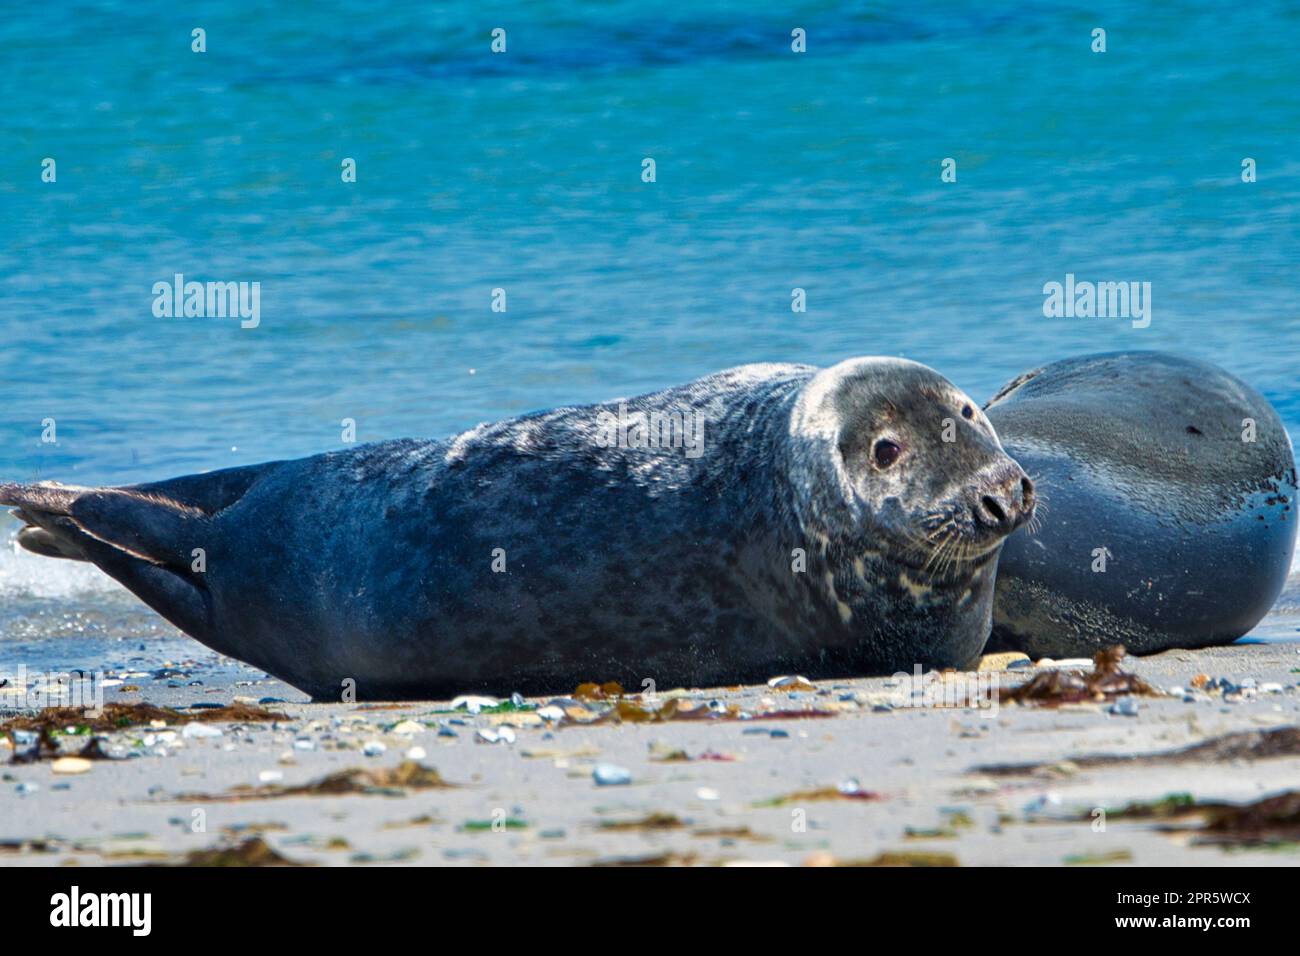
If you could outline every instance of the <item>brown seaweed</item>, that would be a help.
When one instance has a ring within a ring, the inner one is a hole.
[[[278,853],[272,846],[259,836],[254,836],[236,844],[189,851],[181,862],[170,865],[193,867],[295,867],[311,865],[291,860]]]
[[[394,768],[351,768],[336,772],[306,784],[295,786],[272,784],[257,786],[244,785],[235,787],[223,794],[208,795],[196,794],[181,795],[178,800],[222,802],[301,796],[333,796],[357,794],[378,794],[390,796],[404,796],[407,790],[441,789],[456,786],[443,780],[437,770],[407,759]]]
[[[1122,669],[1120,663],[1126,654],[1125,646],[1117,644],[1098,652],[1094,657],[1094,670],[1086,673],[1078,670],[1056,669],[1042,671],[1024,683],[1012,688],[1005,688],[1000,691],[1000,700],[1004,702],[1029,703],[1051,706],[1063,704],[1101,701],[1126,695],[1160,695],[1158,691],[1141,678]]]
[[[1081,769],[1111,766],[1116,764],[1147,766],[1193,762],[1223,762],[1239,760],[1254,760],[1300,756],[1300,727],[1287,726],[1265,730],[1238,731],[1174,750],[1143,754],[1101,754],[1070,757],[1064,762]],[[995,776],[1029,775],[1059,767],[1062,761],[977,766],[973,771]]]
[[[14,730],[61,732],[67,725],[99,732],[109,732],[161,721],[166,724],[190,722],[225,722],[242,723],[286,720],[288,716],[253,705],[238,702],[220,707],[202,708],[185,712],[144,703],[127,704],[115,702],[106,704],[97,712],[73,706],[44,708],[34,714],[16,716],[0,723],[0,733],[9,734]]]

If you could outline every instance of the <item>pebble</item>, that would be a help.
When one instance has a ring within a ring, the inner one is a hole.
[[[443,737],[449,737],[454,738],[458,736],[456,732],[446,725],[441,725],[438,730],[438,736]]]
[[[463,708],[470,714],[478,714],[483,708],[494,708],[500,705],[500,701],[494,698],[474,695],[462,695],[454,698],[450,705],[450,709],[455,710]]]
[[[382,742],[373,740],[363,744],[363,755],[370,757],[380,756],[386,752],[387,748]]]
[[[624,785],[630,784],[632,780],[631,772],[625,768],[612,764],[602,763],[595,766],[592,772],[592,777],[596,784],[601,786]]]
[[[1043,658],[1038,661],[1035,666],[1040,668],[1073,669],[1085,669],[1092,670],[1094,663],[1092,660],[1087,658],[1075,658],[1058,660],[1054,660],[1050,658]]]
[[[715,801],[720,799],[720,793],[714,789],[705,787],[699,788],[696,792],[696,797],[701,800],[710,801]]]
[[[78,774],[85,773],[91,770],[93,765],[91,761],[87,759],[73,756],[68,756],[55,759],[51,766],[52,772],[58,774]]]
[[[406,759],[417,761],[422,761],[428,756],[424,748],[419,746],[413,746],[406,751],[405,755]]]
[[[39,784],[28,782],[21,782],[16,787],[16,792],[20,795],[27,795],[39,792],[40,788]]]
[[[409,736],[414,734],[423,733],[426,729],[424,725],[414,721],[408,720],[404,720],[394,726],[390,732],[397,735]]]
[[[190,722],[185,725],[181,733],[182,737],[187,739],[210,738],[221,737],[224,733],[218,728],[196,722]]]
[[[861,784],[857,778],[849,778],[840,782],[837,786],[838,791],[842,794],[849,796],[856,795],[862,792]]]
[[[513,730],[505,725],[496,729],[479,729],[476,734],[476,739],[480,742],[491,744],[501,743],[512,744],[516,741],[516,736]]]
[[[1136,699],[1131,697],[1124,697],[1112,704],[1108,709],[1108,713],[1121,716],[1136,717],[1139,712],[1139,705]]]
[[[302,751],[314,751],[316,746],[314,741],[308,738],[299,738],[294,741],[294,749]]]
[[[773,689],[810,691],[815,689],[815,685],[805,677],[798,675],[777,676],[768,680],[767,685]]]
[[[275,770],[264,770],[259,773],[258,780],[263,783],[276,782],[283,779],[283,772]]]
[[[1049,792],[1039,796],[1025,805],[1024,809],[1025,815],[1034,816],[1062,807],[1062,799],[1059,793]]]
[[[1023,666],[1029,666],[1031,662],[1028,656],[1020,652],[1006,652],[983,655],[980,659],[976,669],[980,673],[999,672],[1011,669],[1013,665]]]
[[[742,731],[742,735],[749,735],[768,736],[774,738],[789,738],[789,733],[783,729],[774,729],[763,727],[757,727],[753,728],[747,728]]]
[[[547,705],[537,710],[535,714],[546,721],[555,722],[560,720],[565,716],[565,712],[561,707],[553,705]]]

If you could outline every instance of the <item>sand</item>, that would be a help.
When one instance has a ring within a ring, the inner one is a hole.
[[[534,710],[474,715],[443,702],[387,705],[308,703],[303,695],[251,668],[196,650],[178,673],[130,678],[106,691],[105,700],[178,706],[260,700],[286,717],[272,723],[208,723],[220,736],[183,736],[184,720],[167,729],[136,728],[109,733],[100,745],[128,759],[7,764],[0,787],[0,863],[30,865],[165,863],[231,858],[193,855],[239,847],[253,860],[316,864],[584,865],[634,862],[698,864],[820,864],[884,860],[972,865],[1047,864],[1296,864],[1297,844],[1227,849],[1198,842],[1196,818],[1167,833],[1160,821],[1119,819],[1112,811],[1101,828],[1093,812],[1187,792],[1195,799],[1242,803],[1300,786],[1300,757],[1081,768],[1062,762],[1075,755],[1162,752],[1237,732],[1300,725],[1300,645],[1282,643],[1170,652],[1124,663],[1159,689],[1191,688],[1198,675],[1226,679],[1233,687],[1133,699],[1138,707],[1107,702],[1062,706],[902,707],[898,682],[882,678],[817,682],[813,690],[755,687],[674,692],[628,705],[635,710],[712,705],[725,719],[583,723],[611,705],[603,702],[558,703],[571,712],[557,725]],[[385,780],[415,746],[425,751],[407,766],[433,768],[447,787],[405,787]],[[354,768],[364,791],[326,795],[282,792]],[[978,767],[1036,761],[1056,765],[1033,774],[993,775]],[[831,712],[821,717],[762,717],[771,710]],[[1038,670],[1000,672],[998,682],[1011,687]],[[59,746],[75,753],[89,738],[70,735]]]

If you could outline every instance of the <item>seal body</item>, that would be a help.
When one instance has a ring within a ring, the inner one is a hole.
[[[1042,496],[1034,526],[1012,535],[1001,554],[996,589],[994,646],[1024,650],[1032,656],[1080,657],[1117,642],[1136,653],[1228,643],[1245,634],[1267,613],[1285,584],[1296,539],[1296,471],[1290,440],[1275,410],[1257,391],[1213,364],[1157,352],[1121,352],[1074,357],[1026,373],[1004,387],[985,407],[1007,449],[1033,477]]]
[[[819,677],[962,664],[981,652],[991,625],[993,573],[1000,541],[1032,512],[1032,487],[968,398],[930,368],[896,359],[857,359],[825,370],[795,365],[750,365],[639,398],[549,411],[476,428],[448,441],[395,440],[309,457],[122,488],[88,489],[49,484],[0,486],[0,499],[29,524],[18,540],[39,554],[93,561],[188,633],[219,652],[253,663],[322,700],[353,689],[358,699],[433,698],[469,691],[569,692],[581,680],[617,680],[631,689],[757,681],[788,670]]]

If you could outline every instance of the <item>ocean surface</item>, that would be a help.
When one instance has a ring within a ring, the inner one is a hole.
[[[1300,437],[1300,312],[1296,305],[1300,215],[1300,14],[1295,4],[934,2],[913,4],[708,2],[339,3],[187,3],[133,1],[14,6],[0,24],[0,478],[101,484],[145,480],[341,447],[343,419],[354,419],[357,440],[443,435],[528,410],[637,393],[752,360],[830,363],[858,354],[901,354],[934,366],[981,401],[1020,371],[1074,353],[1129,348],[1167,349],[1216,361],[1260,389]],[[172,640],[177,633],[94,569],[24,555],[0,549],[0,659],[84,663],[93,644]],[[1070,274],[1081,280],[1150,282],[1150,325],[1141,329],[1125,318],[1045,318],[1043,285]],[[155,316],[153,286],[181,273],[189,280],[260,283],[260,320]],[[1270,640],[1300,635],[1286,619],[1260,630]],[[792,289],[806,290],[807,312],[791,312]],[[791,51],[793,29],[806,31],[806,53]],[[191,51],[193,29],[205,30],[206,53]],[[506,30],[506,52],[491,52],[496,27]],[[505,289],[507,311],[492,311],[493,289]],[[944,159],[955,160],[956,182],[941,182]],[[1106,30],[1106,52],[1092,52],[1095,28]],[[1242,182],[1244,159],[1254,159],[1257,182]],[[355,160],[356,182],[342,181],[343,160]],[[644,159],[655,161],[655,182],[642,181]]]

